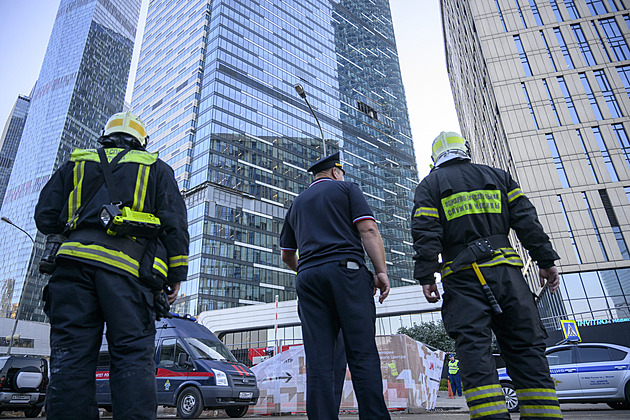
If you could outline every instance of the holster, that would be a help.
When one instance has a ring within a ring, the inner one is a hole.
[[[445,254],[445,261],[449,261],[453,251],[457,252],[449,266],[453,273],[457,272],[463,268],[472,264],[473,262],[482,263],[493,258],[494,252],[500,248],[511,247],[509,240],[506,235],[492,235],[488,237],[480,238],[467,244],[463,249],[455,247],[450,249]]]

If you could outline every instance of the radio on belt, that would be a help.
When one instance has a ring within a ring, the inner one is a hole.
[[[109,235],[123,235],[152,238],[158,235],[161,226],[159,218],[150,213],[135,211],[128,207],[119,208],[116,204],[110,204],[102,206],[99,216],[101,222]]]

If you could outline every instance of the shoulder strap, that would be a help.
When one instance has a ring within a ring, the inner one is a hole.
[[[104,148],[99,148],[98,153],[100,160],[102,170],[103,174],[110,198],[111,204],[121,203],[122,201],[117,199],[116,191],[114,183],[112,174],[111,167],[116,165],[124,156],[127,153],[132,149],[128,148],[125,148],[114,157],[109,163],[105,154]]]

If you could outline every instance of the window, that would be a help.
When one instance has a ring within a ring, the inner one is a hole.
[[[557,22],[563,22],[563,19],[557,4],[556,0],[550,0],[551,7],[554,12]]]
[[[577,246],[575,239],[567,214],[561,195],[557,195],[558,200],[561,208],[562,213],[567,229],[569,236],[570,241],[576,257],[578,264],[582,264],[582,262]]]
[[[527,28],[527,25],[524,19],[520,5],[518,1],[519,0],[515,0],[516,5],[517,9],[518,12],[524,27],[525,28]]]
[[[579,75],[590,103],[593,111],[597,120],[602,120],[603,118],[599,107],[594,95],[587,77],[585,73],[580,73]]]
[[[588,66],[592,66],[597,64],[589,45],[585,37],[580,24],[570,25],[573,31],[576,39],[578,43],[579,48],[583,55],[584,59]]]
[[[617,67],[617,71],[623,84],[627,94],[629,94],[628,95],[630,99],[630,66],[620,66],[622,67]]]
[[[609,53],[607,49],[603,38],[595,22],[596,21],[591,21],[592,27],[593,25],[593,30],[597,35],[603,52],[606,57],[608,62],[612,61]]]
[[[552,155],[553,161],[560,179],[563,188],[568,188],[570,187],[563,164],[558,151],[553,134],[549,133],[545,135]]]
[[[610,46],[616,57],[617,61],[627,60],[630,59],[630,50],[626,41],[623,36],[617,23],[614,17],[598,20],[602,28]]]
[[[580,19],[579,11],[578,10],[575,5],[575,1],[573,0],[564,0],[564,2],[570,17],[572,20],[579,19]]]
[[[554,71],[557,71],[557,68],[554,61],[549,48],[546,38],[543,31],[541,29],[540,34],[541,36],[547,52],[549,58],[552,64]]]
[[[610,154],[607,147],[605,143],[599,127],[592,127],[592,130],[603,158],[605,164],[607,168],[610,175],[612,181],[615,182],[619,181],[618,176],[611,159]]]
[[[608,105],[610,111],[613,118],[618,118],[623,116],[620,108],[615,97],[611,87],[605,74],[603,70],[597,70],[593,72],[603,94],[605,100]]]
[[[548,95],[548,96],[552,110],[553,111],[556,118],[557,123],[560,127],[562,125],[560,121],[558,113],[549,88],[546,79],[542,79],[542,81]]]
[[[182,343],[179,339],[163,339],[161,346],[160,355],[159,366],[171,369],[177,369],[177,364],[176,364],[178,356],[182,353],[186,353]]]
[[[365,114],[369,117],[375,120],[378,120],[378,115],[376,110],[363,102],[357,101],[357,106],[359,111]]]
[[[611,357],[611,361],[617,361],[625,359],[625,358],[627,354],[626,352],[615,348],[609,347],[609,349]]]
[[[604,347],[593,347],[579,346],[578,349],[578,363],[585,363],[600,362],[611,361],[610,354],[608,348]]]
[[[594,179],[595,183],[599,183],[598,179],[594,170],[593,165],[585,145],[583,138],[579,129],[577,129],[576,132],[577,135],[581,145],[586,159],[592,175]]]
[[[568,90],[564,77],[560,76],[557,79],[561,88],[563,95],[573,122],[575,124],[579,124],[580,120],[575,108],[572,98]]]
[[[606,190],[599,190],[599,192],[606,214],[611,226],[621,254],[624,260],[630,260],[630,254],[627,247],[625,239],[622,233],[611,202]]]
[[[536,22],[538,26],[542,26],[544,25],[541,18],[539,11],[536,4],[535,0],[529,0],[529,3],[533,14],[535,18]]]
[[[519,57],[523,66],[526,76],[532,76],[531,68],[530,68],[525,51],[524,50],[522,43],[520,39],[520,36],[517,35],[513,37],[519,54]]]
[[[622,123],[614,124],[613,123],[612,128],[616,136],[622,150],[624,156],[629,167],[630,167],[630,142],[627,134]]]
[[[587,5],[593,16],[595,16],[608,13],[608,11],[606,8],[603,0],[586,0]]]
[[[495,3],[498,11],[499,17],[503,27],[504,31],[506,32],[508,31],[503,17],[502,12],[498,3],[498,0],[495,0]]]
[[[525,83],[521,83],[522,87],[528,106],[531,115],[536,129],[539,129],[539,127],[533,110],[529,96],[526,88]]]
[[[609,261],[602,239],[598,228],[593,215],[586,193],[582,192],[582,196],[586,206],[594,231],[605,261]]]
[[[553,29],[559,44],[567,65],[569,69],[574,69],[574,65],[570,55],[564,39],[562,34],[560,30],[560,28],[555,28]]]
[[[552,366],[572,363],[572,352],[571,347],[567,349],[563,349],[556,351],[551,352],[546,355],[549,365]]]

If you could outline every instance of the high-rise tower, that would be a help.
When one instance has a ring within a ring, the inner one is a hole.
[[[322,127],[328,154],[339,149],[348,172],[347,177],[360,185],[376,215],[385,244],[390,277],[393,286],[413,284],[411,262],[412,250],[408,223],[417,171],[388,0],[322,0],[256,1],[222,0],[166,1],[157,0],[150,3],[131,108],[145,120],[151,137],[148,146],[171,165],[187,198],[191,242],[189,281],[183,284],[176,309],[190,313],[254,303],[295,298],[293,275],[280,260],[279,233],[286,210],[293,200],[313,179],[305,170],[323,154],[322,136],[305,102],[293,88],[301,83]]]
[[[630,228],[630,23],[628,0],[483,0],[469,1],[441,0],[447,65],[463,135],[471,142],[474,161],[501,167],[511,172],[536,206],[542,223],[562,259],[558,262],[562,273],[561,289],[551,298],[546,294],[539,307],[546,328],[558,328],[560,317],[585,321],[596,319],[619,320],[630,317],[630,254],[628,247]],[[530,287],[538,292],[537,278],[530,277]]]
[[[4,197],[16,154],[22,134],[28,111],[30,104],[30,98],[23,95],[18,95],[16,102],[8,118],[0,139],[0,204]]]
[[[3,265],[0,283],[14,283],[11,307],[22,305],[21,318],[38,321],[45,320],[41,304],[42,289],[46,281],[38,272],[36,263],[43,246],[44,237],[38,234],[33,219],[33,211],[42,187],[59,165],[67,161],[72,150],[77,147],[94,147],[101,130],[110,115],[122,110],[140,8],[141,0],[61,0],[38,80],[32,95],[30,108],[2,206],[2,215],[34,237],[37,246],[24,234],[8,224],[0,223],[0,249]]]

